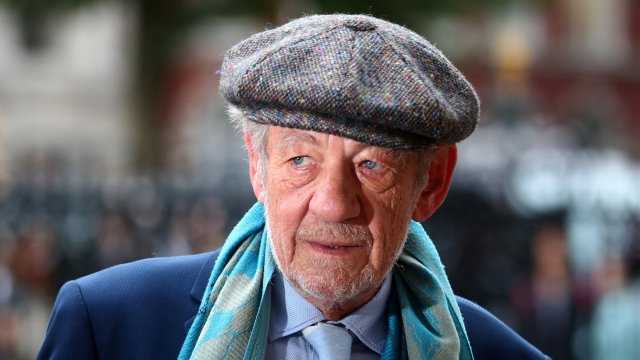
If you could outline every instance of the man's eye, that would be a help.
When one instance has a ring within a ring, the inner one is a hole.
[[[304,166],[309,164],[310,160],[308,156],[298,156],[291,159],[292,163],[297,166]]]
[[[380,169],[380,165],[377,162],[369,160],[365,160],[362,164],[363,167],[369,170],[378,170]]]

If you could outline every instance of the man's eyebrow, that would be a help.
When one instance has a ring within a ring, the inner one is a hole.
[[[278,145],[279,148],[285,148],[300,142],[307,143],[314,145],[317,145],[318,143],[317,139],[311,135],[307,133],[298,131],[292,131],[285,135],[281,140]]]

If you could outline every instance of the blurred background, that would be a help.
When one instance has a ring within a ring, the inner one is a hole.
[[[410,27],[436,44],[471,79],[483,102],[481,123],[473,136],[461,144],[459,164],[447,203],[424,225],[440,251],[455,291],[490,310],[554,359],[640,359],[640,0],[438,0],[353,0],[0,0],[0,359],[33,359],[41,344],[56,293],[63,282],[112,265],[141,258],[205,252],[220,247],[231,227],[255,200],[249,186],[246,159],[239,136],[227,124],[224,105],[217,92],[218,71],[225,50],[247,36],[304,14],[343,12],[372,14]]]

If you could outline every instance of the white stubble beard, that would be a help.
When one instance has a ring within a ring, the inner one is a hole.
[[[372,264],[368,262],[355,277],[352,273],[355,266],[351,261],[334,261],[319,257],[313,257],[303,269],[302,264],[292,263],[286,270],[284,266],[279,254],[274,247],[272,239],[273,233],[268,203],[265,199],[265,213],[269,244],[276,265],[287,281],[305,298],[309,297],[321,302],[332,303],[338,306],[358,298],[362,294],[369,290],[379,288],[386,276],[391,270],[402,250],[403,246],[399,248],[393,259],[389,264],[387,269],[384,269],[383,276],[378,276]],[[349,233],[354,236],[360,237],[359,241],[372,241],[370,233],[362,228],[355,228],[355,225],[347,225],[339,224],[342,230],[337,230],[338,233]],[[327,225],[323,225],[321,231],[328,231]],[[345,227],[352,227],[345,231]],[[296,243],[298,237],[296,233]]]

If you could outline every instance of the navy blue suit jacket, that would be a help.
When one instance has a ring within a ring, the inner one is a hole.
[[[37,359],[176,359],[188,331],[197,311],[218,252],[188,256],[147,259],[110,268],[65,284],[60,291],[55,304],[45,339]],[[546,357],[487,311],[464,298],[457,297],[476,359],[542,359]]]

